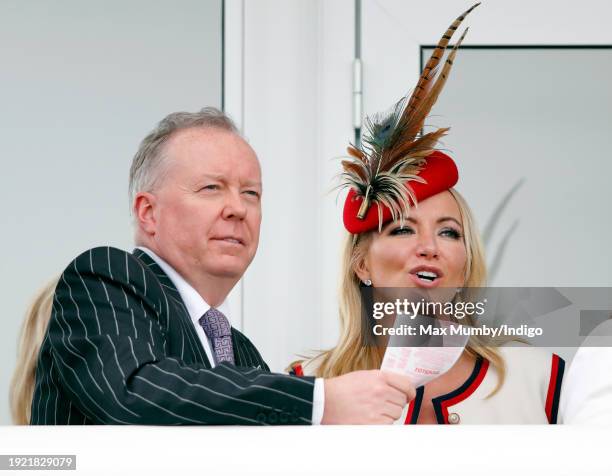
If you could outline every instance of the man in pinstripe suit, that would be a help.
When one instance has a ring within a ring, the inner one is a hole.
[[[327,380],[270,373],[260,354],[247,337],[230,326],[231,312],[226,302],[227,295],[246,270],[257,250],[261,217],[261,171],[255,154],[226,116],[211,107],[196,113],[175,113],[166,117],[142,142],[130,169],[130,185],[137,249],[132,253],[108,247],[95,248],[82,253],[66,267],[56,288],[51,319],[38,359],[31,423],[36,424],[246,424],[390,423],[401,415],[402,407],[415,391],[405,378],[376,371],[358,372]]]

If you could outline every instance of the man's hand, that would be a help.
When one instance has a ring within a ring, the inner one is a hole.
[[[322,424],[391,424],[401,416],[403,409],[407,402],[412,400],[415,395],[415,389],[408,377],[394,373],[377,370],[352,372],[336,378],[324,379],[325,398]]]

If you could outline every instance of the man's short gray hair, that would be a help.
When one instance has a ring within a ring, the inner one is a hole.
[[[130,170],[129,185],[130,210],[132,210],[136,193],[143,191],[151,191],[158,183],[160,178],[163,174],[164,169],[163,165],[166,157],[164,153],[164,145],[175,132],[195,127],[220,129],[234,133],[240,136],[240,133],[233,121],[221,111],[213,107],[206,107],[197,112],[177,112],[169,114],[158,124],[156,128],[143,139],[133,159]]]

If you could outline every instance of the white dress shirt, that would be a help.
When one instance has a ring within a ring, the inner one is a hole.
[[[162,269],[173,283],[180,295],[186,307],[197,334],[199,337],[210,363],[213,368],[216,364],[216,360],[213,353],[211,344],[202,327],[199,323],[199,319],[212,307],[205,302],[200,294],[165,261],[148,248],[141,246],[136,247],[148,254]],[[324,382],[322,378],[316,378],[314,387],[313,402],[312,424],[317,425],[321,423],[324,407]],[[227,298],[221,305],[216,308],[226,317],[231,325],[231,309]]]

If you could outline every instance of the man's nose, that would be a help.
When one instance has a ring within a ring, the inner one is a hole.
[[[228,219],[237,219],[242,220],[246,217],[247,209],[239,192],[229,192],[226,197],[225,205],[223,211],[223,218]]]

